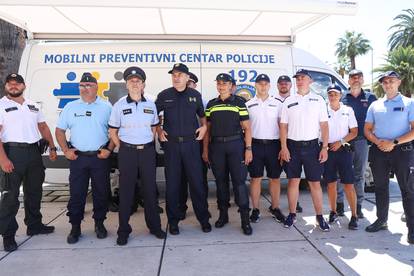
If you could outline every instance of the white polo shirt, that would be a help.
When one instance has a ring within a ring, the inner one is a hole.
[[[22,105],[4,96],[0,100],[0,125],[2,126],[1,137],[1,141],[4,143],[10,142],[29,143],[34,143],[40,140],[41,136],[38,129],[38,123],[46,121],[42,113],[41,113],[39,105],[27,99],[26,98]]]
[[[281,93],[277,93],[274,97],[275,99],[282,103],[290,96],[284,97],[283,97],[279,94]]]
[[[338,141],[345,137],[349,133],[349,129],[353,128],[357,128],[358,126],[354,112],[352,108],[341,103],[340,102],[340,107],[337,111],[333,110],[328,104],[328,116],[329,134],[329,138],[328,142],[331,143]]]
[[[328,122],[327,107],[325,101],[321,96],[311,92],[303,96],[297,93],[289,96],[282,105],[281,118],[280,122],[283,123],[288,124],[288,139],[299,141],[307,141],[319,138],[320,134],[320,122]]]
[[[270,96],[264,101],[256,96],[249,100],[246,104],[248,111],[251,125],[252,133],[252,137],[258,139],[279,139],[279,128],[278,121],[280,114],[282,103],[274,98]]]

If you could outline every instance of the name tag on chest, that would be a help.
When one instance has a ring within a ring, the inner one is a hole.
[[[144,108],[143,111],[144,113],[149,114],[154,114],[154,110],[150,109],[148,109]]]
[[[16,107],[10,107],[5,109],[6,112],[9,112],[14,111],[19,109]]]
[[[132,114],[132,109],[126,109],[122,110],[123,113],[123,115]]]
[[[400,111],[400,112],[404,111],[404,107],[395,107],[394,106],[393,111]]]
[[[292,103],[288,105],[288,108],[292,108],[291,107],[299,105],[299,103],[297,102],[293,103]]]

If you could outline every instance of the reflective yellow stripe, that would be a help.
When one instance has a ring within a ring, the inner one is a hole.
[[[247,116],[248,115],[248,111],[240,111],[239,114],[241,116]]]
[[[210,113],[212,113],[218,111],[228,111],[235,112],[239,113],[239,111],[238,107],[234,106],[218,106],[220,107],[215,106],[210,109]]]

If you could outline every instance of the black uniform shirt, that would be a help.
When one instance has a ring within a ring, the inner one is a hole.
[[[218,97],[209,101],[206,108],[206,115],[207,119],[211,124],[211,136],[214,137],[232,136],[242,134],[242,130],[240,122],[249,119],[247,108],[245,104],[245,100],[238,96],[232,95],[223,101]]]
[[[199,126],[197,115],[200,118],[205,117],[201,94],[197,90],[190,88],[186,88],[183,92],[179,92],[173,87],[166,89],[159,93],[155,102],[158,112],[164,112],[164,120],[163,129],[171,136],[188,136],[195,135],[195,131]]]

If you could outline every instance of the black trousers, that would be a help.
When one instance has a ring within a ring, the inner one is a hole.
[[[228,175],[226,168],[228,168],[231,177],[236,204],[239,206],[239,210],[249,210],[249,199],[248,190],[245,182],[247,175],[247,168],[244,162],[244,143],[242,139],[238,140],[226,142],[217,142],[210,144],[210,157],[212,164],[213,173],[216,179],[217,191],[217,200],[219,209],[227,209],[230,196],[229,190]]]
[[[158,203],[157,197],[156,176],[156,157],[155,146],[148,147],[143,149],[134,149],[126,147],[122,144],[118,153],[118,162],[120,174],[119,193],[119,222],[118,235],[128,235],[132,230],[129,221],[132,207],[134,203],[135,193],[137,186],[137,178],[139,174],[141,185],[141,190],[144,202],[144,210],[146,225],[152,232],[161,229],[160,216],[157,209]]]
[[[0,187],[1,196],[0,201],[0,234],[4,236],[14,236],[18,228],[18,224],[16,220],[16,215],[20,205],[18,200],[20,186],[23,182],[25,220],[24,221],[29,229],[35,229],[42,226],[42,216],[40,211],[42,194],[42,186],[45,176],[45,169],[42,162],[42,158],[38,146],[34,145],[25,148],[19,147],[9,147],[4,143],[6,154],[15,167],[12,173],[5,173],[1,170]]]
[[[68,210],[69,222],[74,225],[80,225],[82,220],[84,219],[84,212],[89,184],[90,179],[91,181],[92,194],[93,204],[93,217],[95,221],[105,221],[108,210],[108,197],[110,193],[110,159],[99,159],[96,155],[92,156],[86,156],[78,155],[78,159],[70,161],[70,173],[69,177],[70,193],[70,198],[67,206]]]
[[[182,174],[184,172],[188,180],[191,199],[195,214],[198,220],[201,224],[208,222],[209,218],[206,187],[203,181],[202,162],[200,151],[200,142],[193,140],[195,141],[177,142],[164,142],[165,160],[166,190],[167,215],[170,224],[178,224],[181,213],[179,206],[182,182]]]
[[[406,217],[406,223],[409,230],[414,231],[414,149],[413,145],[410,144],[406,145],[398,146],[390,152],[383,152],[374,145],[371,146],[370,151],[370,166],[372,170],[375,186],[376,203],[377,211],[377,216],[379,220],[386,222],[388,218],[389,202],[389,175],[391,170],[396,174],[397,180],[401,191],[403,206]]]

